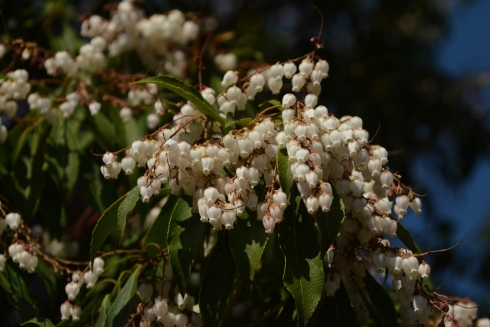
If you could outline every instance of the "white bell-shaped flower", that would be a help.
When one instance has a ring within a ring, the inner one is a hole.
[[[292,91],[295,92],[300,92],[301,90],[304,86],[306,82],[305,76],[303,74],[299,73],[293,76],[291,81],[292,85]]]
[[[414,212],[416,214],[421,214],[422,212],[422,208],[421,210],[422,204],[420,198],[414,198],[410,203],[410,207]]]
[[[5,216],[5,222],[7,223],[11,230],[17,230],[20,224],[21,218],[21,216],[17,213],[15,213],[11,212]]]
[[[96,275],[100,276],[104,271],[104,261],[102,258],[98,257],[97,256],[94,260],[93,264],[93,268],[92,270]]]
[[[266,214],[263,218],[263,223],[265,231],[267,234],[271,234],[274,230],[276,222],[276,220],[269,215]]]
[[[284,77],[288,78],[289,79],[296,73],[297,69],[296,64],[292,62],[288,62],[286,63],[285,63],[283,67],[284,67]]]
[[[423,262],[419,265],[418,269],[419,275],[420,273],[421,278],[425,279],[428,278],[429,274],[430,274],[431,268],[425,261],[421,261]]]
[[[72,305],[70,308],[70,312],[73,321],[77,321],[80,320],[81,311],[81,307],[77,305]]]
[[[284,95],[282,101],[282,107],[285,109],[287,109],[291,107],[295,104],[297,100],[295,96],[293,94],[289,93],[288,93]],[[284,114],[283,115],[284,117]]]
[[[89,289],[93,287],[96,283],[98,278],[98,275],[93,273],[92,271],[87,271],[83,276],[84,281],[87,283],[87,289]]]
[[[60,309],[61,315],[61,319],[63,320],[67,320],[70,318],[71,312],[70,313],[71,309],[72,306],[70,302],[66,301],[61,305]]]
[[[279,79],[283,77],[284,73],[284,69],[283,65],[279,64],[276,64],[270,67],[270,75],[272,78],[276,78]]]
[[[80,287],[78,283],[72,281],[65,286],[65,291],[70,301],[74,301],[80,290]]]
[[[318,97],[315,95],[310,93],[306,96],[304,101],[307,108],[315,108],[317,104],[318,100]]]
[[[178,327],[183,327],[187,326],[189,321],[188,316],[182,313],[175,315],[175,326]]]
[[[319,60],[316,64],[315,66],[322,72],[324,78],[328,77],[329,67],[329,65],[327,61],[325,60]]]
[[[271,77],[268,80],[268,86],[272,93],[273,94],[279,94],[283,84],[283,82],[281,78],[277,78]]]
[[[230,70],[226,72],[221,83],[222,86],[224,87],[228,87],[238,82],[238,73]]]
[[[262,91],[265,84],[265,80],[264,75],[260,73],[255,73],[250,79],[250,87],[254,87],[253,88],[256,92],[260,92]]]
[[[306,207],[309,214],[314,214],[319,208],[319,202],[318,198],[312,195],[311,195],[307,198],[306,203]]]
[[[414,312],[416,315],[422,313],[422,312],[427,306],[427,300],[421,295],[414,295],[412,299],[412,303],[414,310]]]
[[[299,70],[307,79],[311,73],[313,69],[313,64],[310,59],[303,59],[300,65],[299,66]]]

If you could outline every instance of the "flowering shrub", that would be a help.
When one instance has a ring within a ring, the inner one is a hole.
[[[322,80],[328,77],[329,63],[318,55],[322,45],[314,38],[314,50],[298,58],[269,66],[261,62],[239,69],[234,53],[209,54],[213,62],[204,62],[211,35],[195,16],[177,11],[147,17],[133,2],[125,0],[110,9],[109,19],[94,14],[83,21],[80,34],[89,39],[76,56],[64,50],[55,53],[20,39],[8,41],[0,47],[0,54],[10,61],[0,87],[0,107],[9,126],[0,128],[2,188],[1,216],[0,283],[10,304],[17,310],[22,320],[41,326],[182,326],[217,326],[242,321],[256,325],[316,325],[328,321],[337,326],[419,326],[489,326],[488,319],[477,319],[477,305],[471,301],[443,295],[431,283],[427,253],[422,252],[401,223],[409,209],[419,215],[422,211],[422,199],[394,173],[389,170],[387,149],[372,143],[360,117],[336,117],[318,102]],[[72,214],[87,217],[74,227],[83,230],[93,216],[97,222],[91,234],[90,249],[85,250],[65,235]],[[147,77],[143,71],[133,72],[124,67],[125,54],[134,53],[144,66],[163,61],[157,76]],[[28,274],[37,274],[50,300],[51,310],[42,308]],[[15,66],[20,62],[42,69],[47,78],[29,79],[29,71]],[[205,79],[204,69],[221,73],[220,82]],[[391,246],[390,239],[397,237],[406,245],[402,248]],[[30,110],[25,116],[16,113],[22,105]],[[60,299],[60,284],[66,293]],[[198,84],[188,83],[197,77]]]

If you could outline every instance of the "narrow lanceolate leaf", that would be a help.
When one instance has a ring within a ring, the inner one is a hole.
[[[95,327],[103,327],[108,326],[108,311],[110,303],[110,294],[106,294],[100,306],[100,310],[99,315],[96,322]]]
[[[162,248],[167,248],[167,241],[168,229],[171,217],[172,212],[178,199],[179,199],[177,195],[170,195],[167,201],[161,210],[160,213],[152,224],[151,224],[143,241],[144,247],[151,243],[158,244]],[[153,256],[160,254],[157,248],[153,246],[148,246],[147,251],[148,255]]]
[[[395,307],[391,298],[384,288],[378,283],[368,271],[366,271],[366,275],[364,278],[364,282],[366,286],[367,291],[373,303],[380,315],[382,320],[385,327],[398,327],[397,319],[397,315]]]
[[[400,223],[398,221],[397,226],[397,235],[400,240],[414,253],[422,253],[422,252],[419,247],[414,241],[411,235],[407,229]]]
[[[341,225],[341,223],[345,216],[342,201],[340,197],[333,189],[334,194],[333,195],[334,197],[332,205],[329,212],[325,212],[319,211],[317,214],[317,222],[319,226],[320,230],[321,242],[321,252],[323,256],[335,240],[339,232]]]
[[[277,172],[278,172],[282,190],[287,196],[290,191],[293,184],[293,175],[291,171],[289,159],[286,149],[281,149],[277,155]]]
[[[219,115],[219,114],[207,101],[203,99],[202,95],[193,87],[174,77],[168,76],[157,76],[143,79],[136,82],[136,84],[154,83],[170,90],[189,101],[196,107],[196,109],[209,116],[212,118],[222,126],[225,126],[225,119]]]
[[[180,293],[184,296],[187,287],[187,283],[191,272],[192,265],[198,251],[204,228],[204,223],[201,222],[198,215],[192,215],[192,197],[186,196],[183,198],[179,198],[172,212],[168,233],[168,250],[173,273],[176,279]]]
[[[8,302],[16,309],[23,321],[31,319],[37,316],[37,305],[33,295],[30,290],[29,286],[22,277],[26,273],[21,271],[18,267],[13,267],[8,263],[0,274],[0,285],[3,289]]]
[[[42,327],[55,327],[55,325],[48,319],[40,317],[35,317],[37,318],[34,318],[21,324],[21,326],[32,326],[36,325]]]
[[[320,252],[320,245],[316,233],[312,217],[307,213],[303,201],[290,201],[293,208],[286,210],[284,219],[279,226],[279,242],[286,261],[283,279],[284,284],[295,300],[296,306],[298,313],[298,322],[300,326],[306,326],[309,320],[313,314],[321,298],[324,286],[324,275]],[[299,211],[300,215],[295,217],[294,213],[297,205],[301,206]]]
[[[92,233],[92,237],[90,249],[90,260],[93,261],[97,255],[100,248],[109,235],[114,232],[119,240],[123,235],[127,215],[134,207],[134,203],[131,207],[130,202],[134,201],[134,194],[136,187],[129,192],[122,196],[107,209],[100,217]],[[124,206],[120,209],[121,204],[125,201],[129,194],[130,201],[126,202]],[[119,222],[120,219],[124,220],[124,224]],[[126,213],[126,215],[122,214]]]
[[[128,215],[132,212],[138,201],[140,197],[139,188],[136,186],[128,192],[123,200],[119,206],[117,212],[117,219],[116,232],[120,241],[121,241],[124,234],[124,232]]]
[[[342,282],[339,288],[335,293],[333,297],[327,297],[318,311],[317,324],[318,326],[322,326],[322,322],[328,321],[328,326],[335,327],[356,327],[358,326],[355,312],[352,306],[347,293]]]
[[[255,218],[256,215],[254,215],[247,220],[241,219],[237,219],[237,222],[234,228],[230,232],[230,246],[239,275],[246,285],[252,287],[251,283],[253,282],[256,270],[259,264],[268,239],[264,230],[262,223]]]
[[[227,247],[220,241],[217,242],[208,258],[201,286],[199,301],[202,322],[204,327],[219,327],[222,322],[223,314],[228,305],[228,301],[233,290],[235,275],[235,266],[232,255]]]
[[[138,278],[142,267],[138,264],[128,279],[120,293],[117,296],[112,304],[108,310],[107,314],[107,318],[108,326],[113,326],[114,321],[117,319],[118,321],[125,322],[129,319],[129,313],[127,317],[118,317],[125,307],[129,303],[136,293],[138,285]]]
[[[376,326],[379,327],[384,327],[383,319],[382,319],[377,307],[373,304],[373,303],[366,295],[365,291],[367,290],[365,286],[366,285],[359,285],[356,281],[352,276],[348,276],[357,289],[363,300],[368,310],[370,316],[373,320]]]

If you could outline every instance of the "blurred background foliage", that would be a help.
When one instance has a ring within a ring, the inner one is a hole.
[[[217,20],[206,20],[207,26],[218,26],[212,34],[219,35],[220,47],[231,49],[243,62],[261,60],[272,63],[298,57],[312,50],[311,37],[318,35],[321,25],[320,11],[323,16],[321,39],[325,46],[318,54],[330,63],[330,77],[324,82],[320,102],[336,115],[358,115],[363,119],[365,127],[374,137],[373,142],[381,144],[390,151],[390,168],[402,175],[405,182],[421,194],[426,193],[428,184],[436,181],[449,188],[456,188],[463,184],[480,160],[488,160],[490,145],[490,121],[482,100],[482,88],[487,82],[478,74],[458,78],[449,75],[436,64],[441,44],[450,32],[448,23],[454,3],[464,2],[471,6],[472,1],[428,0],[355,0],[331,1],[185,0],[162,1],[148,0],[138,2],[148,14],[177,9],[194,12],[199,17],[211,16]],[[76,51],[81,43],[78,32],[80,15],[88,12],[101,14],[108,1],[66,0],[26,0],[20,1],[0,0],[5,25],[11,37],[21,37],[52,49]],[[440,248],[450,246],[453,239],[452,234],[462,227],[447,222],[437,211],[433,200],[437,195],[430,194],[425,202],[426,222],[419,233],[425,235],[422,247]],[[462,277],[469,264],[457,258],[458,250],[431,257],[436,285],[446,282],[445,293],[456,294],[452,285],[458,281],[442,279],[441,271],[456,269]],[[490,290],[490,256],[481,255],[489,252],[490,244],[477,239],[489,233],[470,236],[470,242],[477,242],[479,254],[472,263],[473,278],[484,281],[486,290]],[[425,160],[423,175],[412,168],[417,160]],[[81,212],[74,209],[81,207],[72,195],[70,212]],[[481,315],[490,315],[490,306],[484,303]],[[72,219],[69,224],[80,226],[82,222]],[[88,241],[87,235],[77,235],[78,239]],[[461,217],[461,219],[483,219],[484,217]],[[81,231],[73,227],[72,233]],[[91,228],[83,228],[89,234]]]

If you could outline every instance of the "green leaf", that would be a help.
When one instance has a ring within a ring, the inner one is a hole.
[[[198,91],[193,87],[174,77],[168,76],[157,76],[143,79],[136,82],[136,84],[154,83],[170,90],[189,101],[196,107],[196,109],[209,116],[212,118],[222,126],[225,126],[225,119],[219,115],[219,113],[205,100],[203,98],[199,91]]]
[[[323,267],[320,254],[320,245],[316,233],[312,217],[307,213],[303,201],[299,199],[291,204],[292,208],[288,208],[285,212],[284,220],[279,225],[279,242],[284,255],[286,262],[283,279],[284,284],[295,299],[300,326],[306,326],[309,320],[312,316],[321,298],[324,286],[324,276]],[[294,214],[298,205],[300,206],[299,212],[301,216],[297,217]]]
[[[136,185],[131,191],[122,196],[107,209],[100,217],[92,233],[92,237],[90,249],[90,261],[94,260],[100,248],[109,235],[115,231],[117,239],[121,239],[126,222],[126,217],[134,207],[136,201],[135,198],[135,191],[139,192]],[[123,204],[124,202],[124,206],[120,206]],[[119,220],[125,220],[123,222]]]
[[[211,106],[202,96],[200,92],[193,87],[183,82],[179,79],[171,76],[157,76],[145,78],[136,82],[135,84],[156,83],[154,84],[160,85],[169,90],[176,93],[185,99],[191,102],[196,108],[198,110],[204,114],[209,116],[219,123],[221,126],[225,126],[225,119],[219,115],[219,113],[215,110]]]
[[[113,323],[117,316],[122,312],[124,308],[131,300],[136,293],[138,285],[138,278],[142,268],[140,265],[137,265],[133,272],[126,282],[123,288],[114,301],[110,307],[107,314],[108,324],[109,326],[113,326]],[[128,317],[120,317],[125,321],[127,321],[129,317],[129,314]]]
[[[108,325],[108,310],[110,303],[110,294],[106,294],[101,304],[100,308],[100,312],[96,322],[95,327],[104,327]]]
[[[293,175],[291,171],[289,159],[286,149],[282,149],[278,151],[277,158],[277,167],[280,181],[281,185],[282,191],[288,195],[290,191],[293,184]]]
[[[246,220],[242,219],[237,219],[237,222],[234,227],[230,232],[230,246],[237,269],[240,276],[246,285],[253,286],[250,284],[254,281],[255,272],[260,263],[262,255],[268,239],[267,235],[264,230],[262,223],[255,218],[256,214]]]
[[[252,118],[243,118],[237,121],[235,121],[235,124],[239,126],[244,127],[248,125],[252,120]]]
[[[24,279],[22,278],[26,273],[22,271],[17,267],[13,268],[10,263],[5,266],[3,271],[0,274],[0,286],[4,289],[7,300],[18,312],[22,320],[28,320],[37,316],[37,305],[28,285]]]
[[[140,197],[140,193],[138,187],[136,186],[128,192],[123,200],[119,206],[117,212],[117,218],[116,233],[119,237],[119,242],[121,242],[123,237],[126,224],[126,219],[131,212],[132,212],[136,205]]]
[[[93,120],[95,124],[96,129],[100,136],[95,138],[103,149],[108,149],[115,144],[115,141],[119,139],[117,136],[115,127],[107,117],[100,111],[97,115],[93,116]]]
[[[192,265],[200,245],[202,236],[204,229],[204,223],[201,222],[198,215],[192,213],[192,197],[186,196],[183,198],[179,198],[172,212],[168,233],[168,250],[173,273],[182,296],[185,294],[189,277],[191,272]]]
[[[356,327],[358,326],[355,312],[351,304],[350,300],[342,282],[339,289],[335,293],[333,297],[326,297],[322,305],[319,309],[317,318],[318,326],[324,325],[324,321],[328,321],[328,326],[335,327]]]
[[[320,229],[321,237],[321,252],[323,256],[335,240],[340,230],[341,224],[345,216],[344,210],[343,203],[340,197],[333,189],[333,202],[331,208],[329,212],[325,212],[319,211],[316,216],[318,225]]]
[[[393,302],[391,298],[384,288],[378,283],[368,271],[366,271],[366,275],[364,278],[364,282],[368,293],[373,303],[380,315],[382,320],[385,327],[396,327],[398,326],[396,309]]]
[[[21,326],[30,325],[36,325],[42,327],[55,327],[55,326],[49,319],[38,317],[37,317],[23,323],[21,323]]]
[[[233,119],[233,115],[231,112],[226,115],[225,128],[227,128],[233,126],[235,122],[234,117]]]
[[[214,247],[208,258],[202,281],[199,299],[199,305],[203,327],[219,327],[222,322],[223,314],[227,308],[228,302],[234,287],[235,273],[235,266],[231,252],[221,239],[220,239]]]
[[[397,224],[397,235],[400,240],[414,253],[422,253],[422,252],[419,247],[414,241],[411,235],[407,229],[399,222]],[[390,218],[394,219],[393,217]]]
[[[177,195],[170,195],[167,201],[160,211],[160,213],[155,220],[150,226],[143,241],[144,248],[150,243],[154,243],[158,244],[161,248],[167,248],[167,240],[169,225],[173,209],[176,203],[179,198]],[[147,253],[148,253],[150,257],[157,255],[160,252],[154,247],[150,245],[147,249]]]
[[[12,156],[12,165],[15,165],[16,162],[24,147],[27,136],[31,133],[34,127],[32,126],[27,126],[25,130],[23,131],[15,145],[15,147]]]

